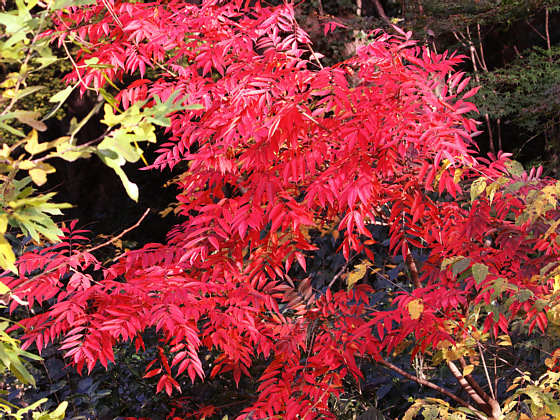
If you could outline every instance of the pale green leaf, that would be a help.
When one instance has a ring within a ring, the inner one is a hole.
[[[68,85],[64,90],[60,91],[54,95],[49,99],[49,102],[54,103],[58,102],[62,103],[66,101],[66,100],[70,95],[76,87],[78,85]]]
[[[524,169],[522,164],[516,161],[513,161],[513,160],[505,164],[508,171],[512,176],[519,177],[524,173]]]
[[[471,261],[470,259],[465,257],[460,260],[459,260],[453,264],[453,270],[452,268],[453,276],[455,277],[460,273],[461,273],[466,270],[469,266]]]
[[[479,284],[486,279],[489,270],[487,266],[483,264],[477,263],[475,263],[472,268],[472,270],[473,276],[477,284]]]

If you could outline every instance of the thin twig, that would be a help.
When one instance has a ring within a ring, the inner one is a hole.
[[[67,46],[65,42],[62,43],[62,44],[68,59],[70,60],[72,64],[75,69],[80,85],[81,84],[85,87],[86,91],[90,89],[88,85],[85,83],[80,74],[80,69],[79,67],[72,57]]]
[[[477,28],[479,47],[480,51],[481,67],[482,67],[484,71],[488,72],[488,68],[485,61],[485,58],[483,46],[481,31],[481,27],[480,22],[477,22]]]
[[[550,52],[551,49],[550,37],[549,30],[549,10],[547,7],[545,10],[545,29],[546,35],[547,47]]]
[[[350,258],[349,259],[343,266],[339,271],[333,278],[327,287],[330,289],[335,282],[346,270],[351,261],[359,254],[356,254]]]
[[[151,210],[152,209],[148,208],[134,225],[126,229],[122,232],[116,236],[98,245],[91,248],[86,249],[83,251],[74,255],[74,257],[81,257],[86,253],[90,253],[94,251],[109,245],[116,241],[132,230],[136,228],[140,225]],[[29,278],[24,282],[16,286],[9,292],[10,294],[28,284],[32,281],[39,277],[53,272],[57,270],[61,266],[59,265],[50,269],[39,273]]]
[[[532,25],[528,19],[527,18],[526,22],[530,27],[532,29],[537,33],[539,37],[540,37],[544,40],[547,41],[547,37],[541,34],[539,30]]]
[[[108,240],[98,245],[83,252],[83,253],[87,252],[90,253],[94,251],[109,245],[118,240],[125,235],[131,231],[135,229],[140,225],[151,210],[150,208],[147,208],[138,221],[132,226],[124,230],[119,234]]]
[[[320,68],[322,69],[324,68],[318,57],[317,58],[316,54],[311,45],[309,42],[306,42],[306,44],[311,53],[311,55],[315,60]]]
[[[479,350],[485,373],[489,387],[491,395],[494,400],[496,399],[496,395],[493,388],[489,374],[487,366],[483,352],[480,344],[478,344]]]

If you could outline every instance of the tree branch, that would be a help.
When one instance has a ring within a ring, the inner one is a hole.
[[[461,386],[475,402],[483,412],[493,419],[497,419],[501,417],[501,409],[499,403],[495,400],[488,396],[484,390],[479,385],[470,374],[465,377],[455,364],[451,361],[448,361],[447,364],[451,372]],[[461,364],[466,366],[464,359],[460,360]]]
[[[386,22],[391,28],[393,24],[386,14],[380,2],[380,0],[373,0],[374,5],[377,12],[380,18]]]
[[[463,406],[475,412],[476,416],[482,420],[487,420],[487,417],[479,413],[479,411],[473,406],[464,400],[445,389],[427,380],[419,378],[401,369],[389,362],[383,359],[379,359],[379,363],[396,372],[410,380],[435,390],[446,396]]]
[[[487,404],[490,399],[490,396],[486,393],[474,379],[471,374],[464,375],[464,377],[475,391]],[[463,370],[463,372],[467,365],[465,359],[464,361],[464,357],[460,357],[459,361]]]

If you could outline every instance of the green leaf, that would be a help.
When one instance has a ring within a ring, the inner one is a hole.
[[[505,164],[508,171],[511,175],[515,177],[519,177],[524,173],[524,169],[522,164],[516,161],[513,160]]]
[[[70,6],[81,6],[90,5],[95,3],[95,0],[56,0],[53,5],[52,4],[51,10],[55,11],[56,10],[64,9]]]
[[[138,188],[134,183],[130,182],[128,178],[125,173],[121,167],[125,163],[125,159],[121,156],[109,150],[105,149],[102,149],[95,152],[100,158],[107,166],[111,167],[120,178],[127,193],[131,199],[137,202],[139,193]]]
[[[453,268],[452,273],[453,271],[453,276],[456,278],[457,274],[461,273],[466,270],[469,266],[471,262],[471,260],[470,259],[465,257],[460,260],[459,260],[453,264]]]
[[[473,276],[477,284],[479,284],[486,279],[489,270],[487,266],[483,264],[477,263],[475,263],[472,268],[472,270]]]
[[[514,192],[518,191],[518,190],[526,185],[527,184],[521,181],[518,181],[509,185],[508,184],[508,189]]]
[[[438,407],[431,405],[427,405],[429,406],[425,406],[421,413],[425,420],[436,420],[438,417],[439,411]]]
[[[46,398],[44,398],[40,400],[35,402],[32,404],[17,411],[16,415],[22,416],[27,413],[34,410],[40,406],[42,404],[48,401],[48,399]]]
[[[68,86],[63,90],[59,92],[49,99],[49,102],[57,103],[55,107],[43,118],[43,122],[44,121],[52,117],[65,102],[76,87],[77,85],[72,86]]]
[[[103,140],[98,147],[99,151],[106,151],[102,153],[109,154],[112,152],[121,157],[128,162],[137,162],[141,156],[141,150],[133,143],[138,140],[138,136],[126,133],[126,129],[117,129]]]
[[[69,133],[72,139],[95,114],[97,114],[103,103],[101,102],[100,102],[89,112],[87,116],[78,123],[73,119],[70,126]]]
[[[47,126],[41,121],[39,121],[35,118],[28,114],[24,114],[17,117],[18,120],[22,123],[27,125],[31,127],[35,130],[43,132],[47,130]],[[33,113],[35,114],[40,115],[37,113]]]
[[[5,130],[17,136],[21,137],[25,137],[26,135],[24,132],[18,129],[14,128],[10,125],[2,122],[0,122],[0,128]]]
[[[514,298],[518,301],[522,303],[525,302],[530,299],[534,296],[532,292],[529,290],[524,289],[526,290],[521,290],[516,293],[515,292]]]
[[[44,86],[32,86],[18,91],[15,96],[15,100],[19,100],[25,97],[45,88]],[[33,112],[31,111],[15,111],[18,112]]]
[[[108,92],[104,89],[103,88],[99,88],[99,92],[100,92],[102,96],[109,105],[113,107],[118,107],[118,102],[113,95]]]
[[[49,102],[53,103],[60,102],[64,102],[70,95],[76,87],[78,85],[68,85],[64,90],[60,91],[54,95],[49,99]]]
[[[530,385],[526,389],[525,387],[524,393],[531,398],[532,402],[538,407],[542,407],[544,406],[544,402],[542,397],[542,393],[541,389],[535,386]]]

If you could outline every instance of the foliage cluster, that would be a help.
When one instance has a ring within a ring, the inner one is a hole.
[[[208,417],[231,412],[240,418],[338,418],[361,411],[361,419],[404,415],[386,404],[407,393],[414,400],[419,396],[405,389],[414,383],[432,390],[413,403],[404,418],[555,418],[560,415],[557,341],[540,336],[559,325],[560,182],[542,176],[542,169],[528,172],[502,152],[488,160],[475,157],[476,122],[467,116],[477,111],[470,99],[476,94],[464,72],[453,70],[465,58],[417,46],[410,33],[394,27],[395,37],[379,32],[349,60],[326,67],[297,21],[293,6],[206,1],[199,5],[172,0],[165,2],[118,2],[48,3],[45,11],[29,13],[37,4],[18,2],[18,10],[0,16],[0,23],[15,40],[3,43],[8,52],[16,42],[25,53],[12,59],[21,66],[6,113],[3,128],[22,138],[19,144],[2,147],[0,222],[4,273],[0,275],[3,297],[23,329],[23,348],[60,349],[77,372],[95,373],[73,389],[62,376],[71,374],[56,357],[45,360],[51,385],[40,398],[59,394],[70,401],[74,413],[92,411],[83,415],[154,415],[154,401],[169,411],[169,418]],[[116,171],[132,198],[139,194],[121,167],[142,158],[138,141],[157,141],[153,124],[165,127],[170,138],[162,143],[152,169],[182,166],[177,207],[184,221],[172,229],[165,244],[150,244],[105,262],[99,260],[83,231],[74,223],[59,229],[49,217],[65,207],[51,203],[52,194],[35,194],[29,183],[42,184],[54,169],[47,161],[56,157],[72,161],[95,154]],[[74,89],[98,91],[107,102],[103,107],[106,134],[91,142],[77,145],[76,134],[86,122],[74,120],[67,136],[48,142],[38,141],[39,116],[11,110],[23,96],[25,78],[31,65],[43,65],[36,49],[51,39],[69,53],[68,43],[78,46],[68,87],[51,98],[60,105]],[[31,382],[21,357],[34,358],[4,333],[2,363],[21,380]],[[9,26],[12,18],[43,22],[53,13],[52,28],[39,23],[23,35]],[[18,233],[30,241],[17,258],[8,239]],[[121,395],[131,399],[135,392],[135,403],[111,413],[111,401]],[[33,128],[27,134],[9,124],[16,119]],[[150,403],[139,389],[155,389],[158,396]],[[63,403],[45,418],[60,418],[67,403]],[[407,382],[378,375],[382,369],[405,378]],[[140,382],[133,388],[114,380],[115,376]],[[536,341],[538,352],[518,351]],[[217,387],[227,390],[217,398]],[[126,86],[115,92],[117,81]]]

